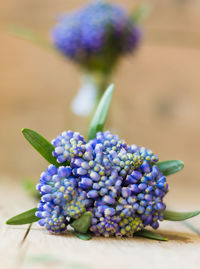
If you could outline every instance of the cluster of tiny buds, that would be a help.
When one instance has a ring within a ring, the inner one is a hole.
[[[136,232],[148,225],[156,229],[159,225],[159,221],[163,220],[163,213],[165,206],[163,199],[168,190],[168,185],[165,178],[156,165],[158,158],[153,152],[143,147],[141,148],[135,145],[130,146],[108,131],[103,133],[101,132],[97,133],[96,137],[86,143],[83,137],[78,133],[68,131],[63,133],[51,142],[55,148],[53,154],[61,165],[67,161],[69,162],[69,166],[62,166],[58,167],[51,165],[41,174],[40,183],[36,186],[42,197],[36,214],[40,219],[39,224],[46,227],[46,229],[55,232],[61,232],[67,229],[68,222],[72,219],[78,219],[84,212],[89,211],[93,214],[90,229],[95,235],[110,236],[131,236]]]
[[[75,156],[82,156],[82,145],[86,143],[85,142],[82,136],[77,132],[67,131],[65,131],[55,139],[52,142],[53,146],[54,144],[55,149],[53,152],[53,156],[56,157],[58,162],[61,163],[65,162],[66,161],[71,161],[72,157]]]

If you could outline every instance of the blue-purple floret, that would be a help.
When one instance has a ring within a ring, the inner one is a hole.
[[[47,230],[59,233],[66,230],[69,221],[79,218],[85,211],[89,211],[93,214],[90,229],[96,236],[131,236],[136,232],[147,226],[157,229],[159,225],[159,221],[163,221],[163,212],[166,208],[163,199],[168,190],[168,185],[165,178],[156,165],[158,158],[153,152],[143,147],[141,148],[135,145],[129,146],[122,140],[108,131],[103,133],[99,132],[94,139],[86,143],[80,134],[69,131],[61,134],[52,142],[55,147],[53,154],[61,164],[68,160],[70,166],[61,166],[57,169],[54,165],[50,165],[45,172],[41,174],[40,183],[36,186],[42,196],[36,215],[40,218],[39,223],[41,226],[45,226]]]
[[[118,56],[125,53],[133,51],[139,44],[141,37],[141,32],[139,26],[134,23],[128,15],[124,8],[115,4],[111,4],[104,1],[95,1],[78,10],[61,17],[56,26],[52,29],[51,34],[52,41],[56,48],[60,50],[62,54],[78,62],[82,63],[87,60],[96,55],[109,51],[112,55],[112,51],[116,51]]]
[[[57,138],[52,141],[52,143],[55,148],[55,149],[53,152],[53,156],[57,158],[58,163],[64,163],[65,161],[69,161],[69,163],[74,156],[78,157],[79,155],[81,158],[83,152],[82,145],[86,144],[86,143],[83,138],[79,133],[70,131],[64,131],[64,132],[57,137]]]

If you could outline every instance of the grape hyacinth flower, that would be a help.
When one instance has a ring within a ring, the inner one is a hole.
[[[61,53],[63,55],[79,65],[83,71],[83,76],[82,85],[78,94],[72,104],[72,111],[81,116],[87,116],[92,112],[98,100],[101,96],[109,79],[111,73],[121,57],[135,51],[138,47],[140,43],[142,34],[139,26],[135,20],[133,20],[133,14],[129,15],[121,5],[112,4],[102,0],[92,1],[92,2],[73,12],[61,16],[51,32],[51,39],[53,44]]]
[[[86,211],[91,212],[91,225],[88,229],[96,235],[109,236],[131,236],[146,226],[150,226],[156,230],[159,226],[159,221],[163,221],[163,212],[166,207],[163,200],[168,190],[168,185],[165,178],[156,165],[158,158],[152,151],[134,145],[130,146],[109,131],[97,133],[96,137],[86,143],[80,134],[70,131],[61,133],[52,143],[55,147],[53,154],[61,164],[68,160],[70,166],[62,166],[58,167],[51,165],[41,174],[40,181],[37,188],[41,195],[41,199],[35,216],[40,217],[39,224],[46,227],[46,229],[56,233],[64,231],[71,219],[77,219]]]
[[[82,239],[90,239],[92,234],[97,236],[110,237],[123,237],[142,236],[148,238],[166,241],[167,239],[145,228],[148,227],[157,229],[162,220],[179,221],[199,215],[200,211],[186,212],[176,212],[167,210],[164,200],[168,190],[167,176],[181,170],[184,166],[181,160],[172,160],[159,162],[158,157],[151,150],[135,145],[129,145],[123,140],[109,131],[102,132],[114,88],[112,84],[106,91],[99,104],[90,126],[87,140],[77,132],[65,131],[56,137],[51,143],[33,130],[27,129],[22,130],[23,135],[29,142],[50,164],[45,171],[41,174],[39,183],[36,187],[40,194],[40,201],[37,207],[20,214],[8,220],[6,224],[18,225],[36,222],[52,233],[58,234],[67,231],[70,226],[74,229],[75,234]]]

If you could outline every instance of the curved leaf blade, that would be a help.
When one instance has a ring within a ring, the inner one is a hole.
[[[162,236],[159,234],[155,233],[155,232],[144,229],[134,234],[137,236],[142,237],[155,240],[164,241],[168,241],[168,238],[166,238]]]
[[[47,40],[31,29],[17,25],[9,25],[8,27],[8,31],[12,34],[27,41],[32,43],[33,44],[43,48],[49,50],[53,51],[54,49],[50,42],[47,41]]]
[[[22,128],[22,133],[27,140],[42,156],[50,163],[58,167],[62,165],[67,165],[70,163],[66,162],[61,164],[58,163],[56,159],[52,154],[55,148],[54,147],[51,143],[46,140],[46,139],[36,132],[30,129],[26,128],[24,128],[23,130]]]
[[[114,84],[111,84],[107,89],[103,95],[99,103],[95,113],[92,119],[89,129],[88,136],[88,140],[95,138],[97,132],[98,132],[102,131],[106,120],[110,104],[111,101],[114,88]]]
[[[185,221],[182,223],[192,231],[198,235],[200,235],[200,229],[199,229],[192,224],[187,221]]]
[[[37,210],[37,208],[34,208],[19,214],[13,217],[6,221],[6,224],[11,225],[20,225],[29,224],[35,222],[39,220],[39,218],[35,216],[35,214]]]
[[[92,234],[90,233],[82,233],[76,232],[74,233],[79,239],[84,240],[90,240],[92,238]]]
[[[164,212],[164,218],[165,220],[174,221],[181,221],[192,218],[200,214],[200,211],[183,212],[179,212],[166,210]]]
[[[91,212],[87,211],[89,212],[86,212],[79,218],[74,221],[70,224],[74,229],[77,232],[82,233],[84,233],[82,234],[87,233],[88,229],[89,228],[91,224],[91,220],[92,216]]]
[[[180,160],[170,160],[166,161],[160,162],[156,164],[158,167],[160,171],[161,172],[166,176],[176,173],[180,171],[184,168],[184,163]]]

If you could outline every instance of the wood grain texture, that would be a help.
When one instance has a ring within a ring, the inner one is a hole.
[[[169,242],[161,242],[140,238],[114,239],[94,238],[89,241],[82,241],[69,232],[63,235],[54,235],[50,234],[34,223],[26,238],[22,244],[22,241],[27,231],[28,225],[20,226],[6,226],[4,223],[7,218],[22,211],[34,206],[36,202],[26,195],[20,187],[11,181],[6,184],[0,181],[1,186],[0,193],[1,197],[0,204],[0,215],[1,219],[0,226],[0,234],[1,242],[0,244],[1,268],[58,268],[81,269],[121,269],[123,268],[130,269],[134,267],[141,268],[178,268],[200,268],[199,254],[200,244],[200,236],[182,223],[163,221],[159,233],[169,238]],[[198,217],[189,221],[196,229],[200,229],[200,218]],[[187,204],[189,210],[194,205]],[[181,205],[183,211],[185,206]]]

